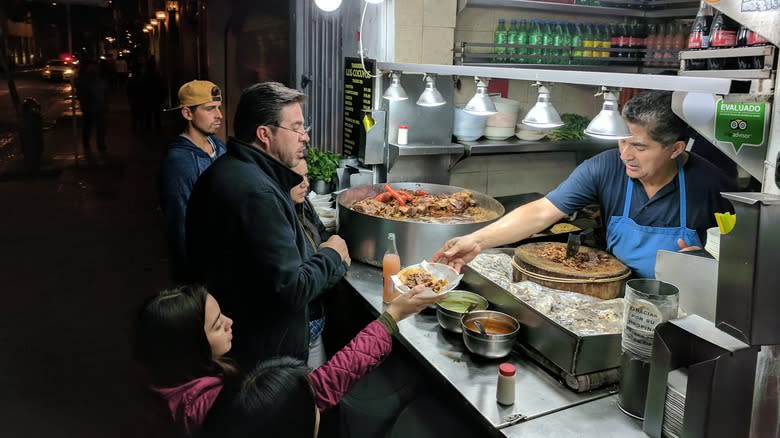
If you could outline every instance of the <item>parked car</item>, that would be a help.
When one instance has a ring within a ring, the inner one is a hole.
[[[68,80],[77,75],[78,71],[78,66],[77,62],[71,62],[57,59],[53,59],[48,61],[42,72],[42,78],[46,80]]]

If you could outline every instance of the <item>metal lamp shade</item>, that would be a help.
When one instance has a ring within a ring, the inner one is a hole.
[[[522,120],[523,124],[534,128],[543,129],[550,129],[559,127],[564,125],[557,111],[549,101],[541,101],[542,97],[540,94],[540,99]]]
[[[470,114],[477,115],[490,115],[497,114],[497,110],[493,101],[488,94],[486,86],[478,85],[475,95],[470,100],[464,108],[463,111]]]
[[[605,88],[603,93],[604,95],[604,103],[601,111],[590,123],[584,131],[585,134],[598,139],[609,140],[618,140],[628,138],[632,136],[632,134],[619,111],[617,100],[618,100],[619,91],[611,90]]]
[[[388,86],[383,95],[383,98],[392,101],[408,100],[408,96],[405,90],[400,82],[400,74],[394,72],[392,75],[391,84]]]
[[[416,103],[417,105],[427,107],[437,107],[445,104],[446,102],[441,93],[437,90],[434,77],[428,74],[425,79],[426,82],[425,89],[421,94]]]
[[[537,102],[521,121],[521,123],[527,126],[538,129],[550,129],[559,127],[564,125],[557,111],[552,105],[550,97],[550,90],[539,81],[533,86],[537,86],[539,94]]]

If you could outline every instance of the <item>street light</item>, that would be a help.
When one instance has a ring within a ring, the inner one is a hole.
[[[155,16],[157,20],[161,21],[165,21],[167,17],[167,13],[164,11],[156,11]]]
[[[157,26],[159,23],[157,19],[153,18],[151,19],[150,20],[150,24],[153,26]]]

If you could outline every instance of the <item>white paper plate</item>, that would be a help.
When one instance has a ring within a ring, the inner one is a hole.
[[[438,293],[429,288],[423,289],[418,295],[423,297],[436,296],[445,296],[451,290],[456,288],[463,276],[456,271],[451,267],[445,264],[422,261],[421,263],[409,266],[403,269],[419,267],[431,273],[436,279],[447,279],[447,285]],[[400,293],[406,293],[411,289],[402,283],[398,274],[391,276],[393,282]]]
[[[322,218],[335,218],[337,212],[335,208],[329,207],[319,207],[315,206],[315,209],[318,215]]]

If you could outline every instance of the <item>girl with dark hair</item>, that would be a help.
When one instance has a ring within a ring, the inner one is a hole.
[[[175,424],[182,436],[189,436],[198,428],[222,388],[224,377],[237,374],[236,368],[222,356],[230,350],[232,337],[232,320],[220,312],[218,302],[201,286],[183,286],[170,290],[165,290],[157,294],[146,303],[139,314],[136,331],[135,348],[136,358],[146,367],[151,379],[151,391],[165,401]]]
[[[231,396],[221,399],[224,403],[216,405],[207,420],[203,438],[212,437],[228,438],[273,436],[295,438],[316,436],[319,427],[320,411],[315,404],[316,396],[310,380],[310,370],[303,361],[290,357],[281,357],[263,361],[247,374],[241,382],[227,387],[225,393]]]
[[[304,362],[289,357],[275,358],[259,362],[241,381],[227,387],[225,392],[208,416],[202,437],[238,438],[268,436],[281,436],[293,438],[305,438],[316,437],[319,429],[320,412],[336,405],[358,380],[378,366],[392,349],[392,335],[398,332],[397,322],[442,299],[437,296],[418,296],[425,286],[417,286],[407,293],[401,295],[387,306],[384,313],[376,320],[370,323],[327,362],[313,371],[309,371]]]
[[[441,296],[417,296],[424,286],[418,286],[390,303],[378,319],[370,323],[326,363],[312,371],[301,362],[290,359],[274,359],[260,364],[241,382],[228,378],[237,374],[236,368],[222,356],[230,351],[232,338],[232,320],[220,312],[218,303],[202,286],[185,286],[172,290],[162,291],[145,305],[139,316],[136,340],[137,359],[148,368],[153,380],[152,390],[165,400],[181,436],[191,436],[200,429],[206,415],[213,406],[217,412],[209,417],[208,426],[204,432],[207,436],[249,436],[240,432],[254,427],[269,431],[292,422],[296,428],[304,421],[300,414],[296,420],[288,412],[301,412],[310,404],[316,412],[309,412],[314,417],[319,417],[319,411],[335,406],[361,377],[378,366],[392,349],[392,335],[398,332],[397,322],[441,300]],[[248,414],[269,402],[274,408],[255,415]],[[285,432],[282,436],[292,436],[288,429],[278,429]],[[220,395],[225,384],[229,389]],[[310,431],[314,434],[314,422]],[[216,405],[217,395],[221,401]]]

